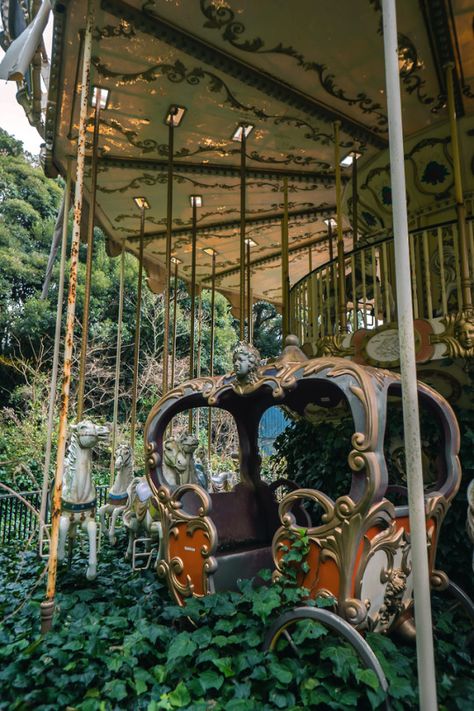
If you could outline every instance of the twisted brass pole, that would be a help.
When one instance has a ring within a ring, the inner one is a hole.
[[[175,378],[176,345],[177,337],[177,305],[178,283],[178,270],[179,260],[175,258],[174,265],[174,282],[173,305],[172,339],[172,348],[171,371],[171,388],[174,388]]]
[[[84,305],[83,311],[82,328],[78,390],[77,413],[77,422],[81,421],[83,415],[84,405],[86,360],[87,354],[90,303],[94,230],[97,179],[98,157],[98,146],[100,126],[100,116],[101,90],[98,88],[97,93],[94,120],[94,126],[91,169],[91,186],[87,235],[87,248]]]
[[[282,287],[282,320],[283,342],[289,333],[289,245],[288,222],[288,178],[285,176],[283,185],[284,207],[281,237],[281,265]]]
[[[211,312],[210,335],[210,376],[213,377],[214,373],[214,364],[215,318],[215,287],[216,265],[216,252],[213,250],[212,257],[212,270],[211,293]],[[208,408],[208,461],[210,465],[212,438],[212,408]]]
[[[251,249],[250,240],[247,240],[246,247],[246,263],[247,285],[247,328],[248,342],[251,343],[253,338],[252,333],[252,309],[251,286],[251,278],[250,251]]]
[[[145,218],[145,206],[142,204],[140,216],[140,232],[139,255],[139,265],[137,291],[136,318],[135,327],[134,352],[133,369],[132,400],[130,435],[130,442],[133,450],[135,443],[136,424],[137,408],[138,384],[139,349],[140,341],[141,317],[142,283],[143,279],[143,262],[144,240]]]
[[[174,137],[174,117],[171,115],[169,126],[168,141],[168,170],[167,193],[167,217],[166,240],[165,269],[165,282],[164,300],[165,304],[164,325],[163,364],[163,374],[162,387],[163,395],[168,391],[168,370],[169,348],[170,304],[171,259],[172,241],[172,216],[173,194],[173,171]]]
[[[339,322],[341,331],[346,331],[347,327],[346,300],[345,293],[345,274],[344,251],[343,233],[342,224],[342,191],[341,174],[339,137],[340,121],[335,121],[333,125],[334,127],[334,142],[336,197],[337,223],[337,254],[338,268]]]
[[[196,269],[196,258],[197,236],[196,230],[197,210],[196,200],[192,199],[192,253],[191,276],[191,301],[190,324],[190,345],[189,368],[189,378],[194,379],[194,361],[195,339],[195,315]],[[189,432],[192,432],[193,426],[193,412],[190,408],[188,418],[188,424]]]
[[[245,221],[246,215],[246,144],[245,127],[242,125],[241,148],[241,165],[240,178],[241,182],[240,191],[240,209],[241,213],[240,226],[240,279],[239,283],[240,289],[240,340],[244,340],[245,336],[245,260],[246,253],[245,246],[245,237],[246,225]]]
[[[118,410],[120,375],[121,359],[122,337],[123,308],[124,296],[125,251],[124,245],[122,245],[121,259],[120,264],[119,297],[117,324],[116,357],[115,370],[114,395],[113,410],[113,417],[111,439],[111,453],[109,479],[109,487],[111,488],[114,482],[115,464],[115,451],[117,438]]]

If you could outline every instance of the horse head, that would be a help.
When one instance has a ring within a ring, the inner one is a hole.
[[[106,441],[108,438],[110,433],[108,427],[95,424],[89,420],[83,420],[75,425],[73,423],[70,427],[77,440],[78,444],[81,449],[90,449],[96,446],[101,441]]]
[[[133,452],[132,447],[128,444],[120,444],[115,451],[115,469],[120,470],[128,466],[133,464]]]

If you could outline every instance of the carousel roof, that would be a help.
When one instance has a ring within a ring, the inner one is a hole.
[[[95,2],[92,84],[110,90],[107,106],[101,111],[96,219],[108,236],[110,254],[118,254],[123,243],[130,252],[138,253],[140,216],[132,197],[146,196],[145,265],[152,290],[162,290],[165,258],[168,128],[164,120],[171,105],[185,106],[186,112],[174,138],[173,254],[182,260],[181,274],[189,279],[191,271],[191,194],[203,195],[197,223],[198,253],[197,278],[200,283],[210,276],[211,258],[201,250],[211,247],[217,251],[217,286],[238,306],[240,251],[240,145],[231,138],[240,121],[255,126],[247,139],[247,236],[256,243],[251,249],[254,296],[277,303],[281,301],[280,250],[284,176],[288,176],[289,204],[290,275],[291,284],[308,272],[308,246],[313,245],[313,266],[328,259],[326,218],[335,213],[333,121],[340,121],[341,157],[357,150],[361,169],[386,153],[388,142],[381,11],[380,1],[351,2],[264,0],[103,0]],[[426,134],[447,122],[443,65],[452,59],[455,64],[455,91],[458,116],[474,114],[474,54],[472,50],[472,3],[465,0],[398,1],[399,57],[406,138]],[[79,115],[80,69],[87,2],[56,3],[46,134],[49,170],[65,174],[67,161],[76,151]],[[351,167],[343,169],[343,179],[350,181]],[[89,129],[93,133],[92,108]]]

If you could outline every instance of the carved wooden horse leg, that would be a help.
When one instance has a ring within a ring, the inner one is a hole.
[[[59,528],[59,533],[58,548],[57,557],[59,562],[62,562],[65,558],[66,553],[65,550],[65,546],[67,537],[71,523],[70,516],[68,515],[61,515],[60,519]]]
[[[97,574],[97,525],[94,518],[86,518],[81,524],[82,529],[87,532],[89,541],[89,550],[88,565],[86,573],[87,580],[94,580]]]

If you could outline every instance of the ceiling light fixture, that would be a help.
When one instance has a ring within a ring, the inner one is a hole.
[[[254,125],[246,123],[240,123],[235,130],[231,138],[231,140],[238,142],[242,142],[242,138],[243,134],[247,139],[250,134],[253,129],[254,129]]]
[[[138,197],[138,196],[133,198],[133,200],[139,209],[150,209],[150,205],[145,197]]]
[[[110,94],[110,90],[98,86],[94,86],[92,91],[91,102],[92,107],[96,107],[99,100],[99,108],[102,110],[107,108]]]
[[[250,238],[246,238],[245,240],[245,244],[251,247],[253,247],[257,246],[257,242]]]
[[[171,256],[171,262],[176,265],[181,264],[182,262],[182,260],[174,256]]]
[[[203,203],[202,196],[200,195],[191,195],[189,196],[190,200],[190,203],[192,207],[202,207]]]
[[[340,162],[340,166],[343,167],[350,167],[353,163],[355,158],[355,160],[357,160],[361,157],[361,153],[354,151],[352,151],[343,158]]]
[[[332,218],[328,218],[323,221],[327,226],[333,228],[337,227],[337,223],[335,219],[331,217]]]
[[[171,105],[166,115],[165,122],[168,125],[172,125],[177,128],[181,123],[187,108],[176,105]]]
[[[218,252],[214,249],[211,247],[207,247],[202,249],[202,251],[208,255],[211,256],[217,255]]]

